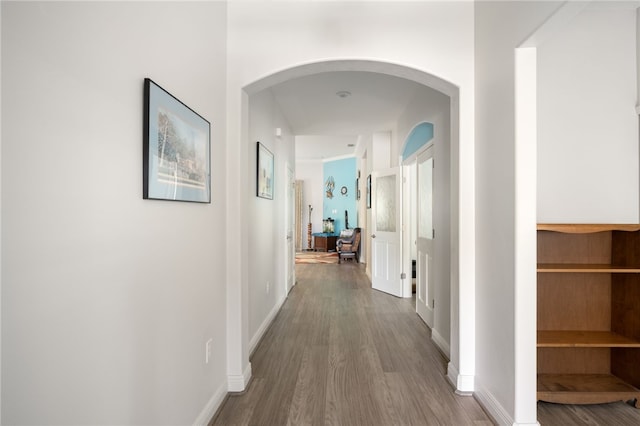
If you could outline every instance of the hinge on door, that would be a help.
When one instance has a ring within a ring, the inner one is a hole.
[[[435,239],[435,229],[432,229],[432,239]]]
[[[404,272],[400,274],[400,279],[406,279],[406,272],[405,274]]]
[[[435,299],[432,299],[432,309],[435,309]]]
[[[435,160],[433,160],[432,163],[432,169],[436,168],[435,167]]]

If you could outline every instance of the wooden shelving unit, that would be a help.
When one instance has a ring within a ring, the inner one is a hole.
[[[537,347],[627,347],[636,348],[640,347],[640,343],[636,340],[608,331],[538,331],[537,342]]]
[[[576,404],[592,404],[631,400],[640,409],[640,310],[640,225],[594,224],[538,224],[538,290],[537,311],[538,333],[537,337],[538,357],[538,400],[557,403]]]

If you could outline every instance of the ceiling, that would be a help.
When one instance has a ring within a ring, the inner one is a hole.
[[[426,87],[412,81],[379,73],[352,71],[328,72],[292,79],[271,87],[272,92],[296,138],[296,159],[318,159],[349,155],[354,153],[360,135],[380,131],[392,130],[395,126],[396,121],[417,93]],[[336,93],[347,90],[350,94],[342,98]]]

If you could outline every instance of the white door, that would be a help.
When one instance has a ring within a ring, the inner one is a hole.
[[[372,240],[371,244],[372,256],[372,288],[400,297],[402,296],[402,282],[400,269],[401,261],[401,207],[401,178],[400,167],[372,173],[371,193],[372,199]]]
[[[295,282],[295,254],[294,233],[295,225],[294,217],[295,195],[295,181],[294,174],[288,164],[286,167],[286,177],[287,175],[285,194],[285,231],[286,235],[285,256],[285,270],[286,275],[285,279],[286,287],[286,295],[291,289]]]
[[[433,148],[429,147],[418,156],[417,163],[417,230],[416,301],[416,311],[429,327],[433,327],[435,303],[434,298],[434,281],[433,277],[434,241],[435,232],[433,226]]]

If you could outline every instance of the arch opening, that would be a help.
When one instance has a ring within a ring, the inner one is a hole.
[[[239,167],[230,172],[230,176],[236,177],[238,182],[249,182],[251,171],[249,151],[252,143],[248,128],[248,110],[251,96],[278,84],[295,78],[333,71],[350,71],[373,72],[406,79],[435,90],[449,97],[449,113],[451,186],[450,203],[447,207],[451,218],[451,259],[450,263],[451,289],[450,312],[451,319],[450,348],[450,360],[447,372],[448,379],[462,392],[472,391],[475,352],[473,318],[462,313],[472,311],[474,282],[471,277],[463,282],[460,277],[470,275],[457,269],[474,263],[474,259],[460,259],[461,255],[468,257],[472,252],[459,250],[462,233],[466,242],[473,242],[473,235],[466,235],[467,226],[461,227],[460,204],[461,184],[466,188],[462,192],[465,199],[464,204],[473,204],[467,198],[473,194],[473,182],[469,175],[460,171],[460,111],[459,88],[450,82],[427,72],[399,64],[369,60],[329,60],[296,65],[272,73],[241,87],[239,123],[240,147],[231,149],[230,158]],[[248,293],[249,289],[248,274],[241,262],[229,260],[230,276],[240,276],[240,288],[229,285],[228,310],[239,314],[229,315],[228,336],[232,336],[228,341],[229,377],[242,377],[246,383],[250,376],[249,350],[250,346],[247,323],[249,314]],[[249,245],[248,226],[242,214],[236,220],[241,237],[232,242],[238,254],[246,253]],[[247,197],[238,196],[235,200],[240,210],[246,212],[249,202]],[[470,222],[473,213],[466,212],[464,223]],[[366,152],[362,159],[367,163],[372,163]]]

